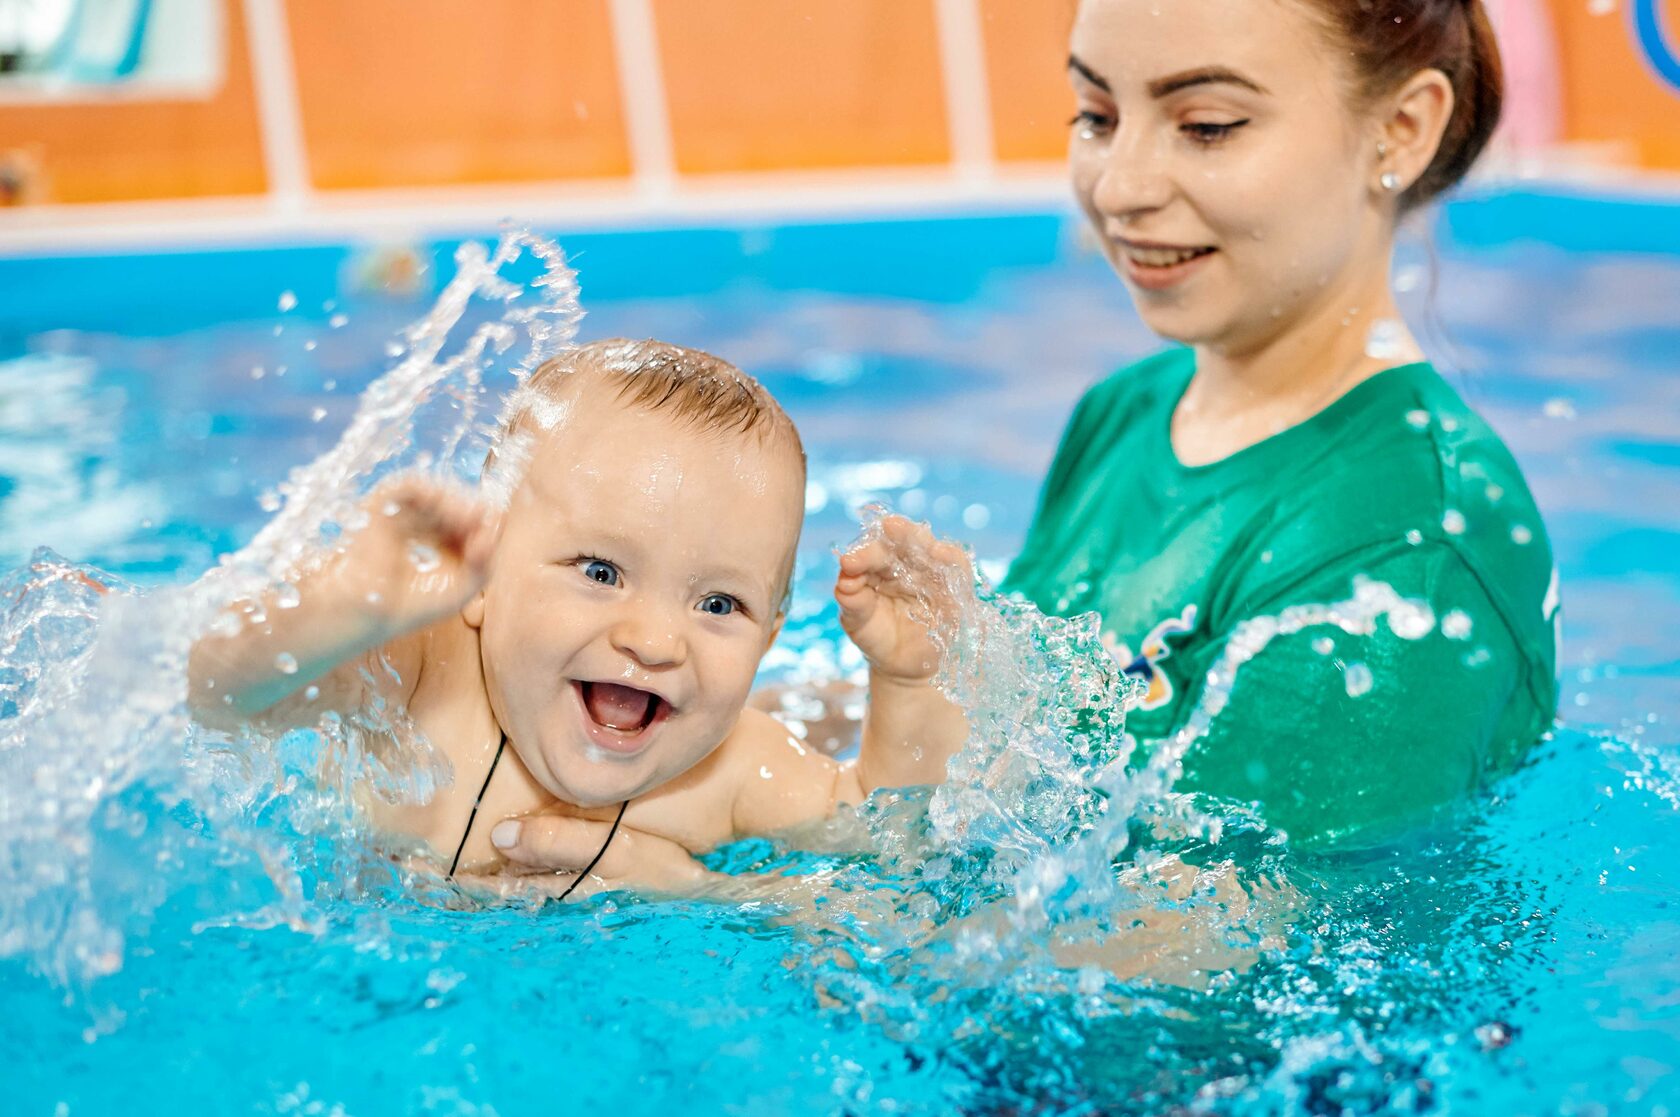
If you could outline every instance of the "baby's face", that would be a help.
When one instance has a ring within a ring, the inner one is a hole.
[[[523,481],[511,499],[491,578],[467,619],[479,624],[486,685],[495,715],[533,777],[562,800],[585,806],[617,803],[670,781],[711,753],[737,724],[761,658],[779,629],[781,599],[804,512],[798,461],[792,448],[761,444],[757,436],[698,432],[676,419],[619,404],[608,391],[585,388],[570,402],[565,422],[538,437]]]

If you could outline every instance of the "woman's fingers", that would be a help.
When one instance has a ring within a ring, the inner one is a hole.
[[[698,885],[710,875],[683,847],[668,839],[620,825],[615,834],[612,823],[557,815],[538,815],[500,822],[492,832],[492,842],[508,861],[507,874],[524,875],[580,872],[594,862],[590,874],[616,887],[670,891]]]

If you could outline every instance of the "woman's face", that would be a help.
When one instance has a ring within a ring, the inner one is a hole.
[[[1347,81],[1319,24],[1294,0],[1083,0],[1072,35],[1070,75],[1080,103],[1069,150],[1075,192],[1114,267],[1126,282],[1147,325],[1165,337],[1236,354],[1266,344],[1375,268],[1386,268],[1392,220],[1373,193],[1377,132],[1349,111]]]

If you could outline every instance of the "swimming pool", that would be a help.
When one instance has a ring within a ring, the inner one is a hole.
[[[810,856],[752,842],[721,855],[728,866],[820,870],[813,911],[791,916],[769,903],[649,902],[621,896],[564,909],[461,912],[407,898],[376,880],[349,897],[306,866],[295,902],[277,904],[272,878],[180,788],[113,786],[90,832],[85,914],[112,924],[111,954],[53,979],[52,920],[0,907],[0,1022],[17,1112],[506,1113],[535,1109],[724,1112],[1660,1112],[1680,1107],[1680,876],[1671,853],[1680,842],[1680,387],[1666,372],[1680,356],[1680,208],[1555,195],[1509,194],[1461,202],[1442,221],[1439,265],[1415,242],[1404,250],[1398,281],[1442,364],[1513,445],[1547,514],[1564,581],[1564,730],[1494,794],[1466,833],[1357,859],[1296,862],[1239,831],[1211,851],[1192,834],[1179,845],[1285,878],[1300,898],[1287,922],[1234,917],[1228,936],[1258,959],[1244,971],[1171,985],[1055,966],[1041,926],[999,915],[1070,907],[1065,881],[1029,902],[987,873],[981,849],[942,849],[926,864],[875,854]],[[813,466],[794,616],[771,673],[794,678],[850,669],[827,598],[832,547],[852,537],[862,505],[885,500],[1002,562],[1020,538],[1059,427],[1083,386],[1153,345],[1111,275],[1060,213],[1022,213],[823,224],[561,233],[584,290],[584,336],[653,335],[717,351],[763,378],[801,424]],[[361,390],[392,361],[385,348],[452,271],[453,241],[378,249],[329,243],[162,249],[137,255],[0,259],[0,555],[15,569],[38,543],[142,585],[179,584],[251,538],[267,517],[262,496],[339,436]],[[395,257],[426,265],[411,295],[357,293],[358,279]],[[881,832],[922,825],[916,798],[878,804]],[[1194,921],[1220,921],[1207,899],[1165,905]],[[298,817],[277,812],[252,822],[281,832]]]

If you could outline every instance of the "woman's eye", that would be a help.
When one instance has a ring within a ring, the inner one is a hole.
[[[1112,118],[1104,114],[1091,110],[1080,110],[1070,121],[1070,126],[1079,128],[1082,133],[1095,134],[1108,131],[1112,126]]]
[[[1226,123],[1204,122],[1191,122],[1181,125],[1181,131],[1196,142],[1211,145],[1228,138],[1238,129],[1250,122],[1246,119]]]
[[[588,578],[599,583],[610,586],[616,586],[621,578],[619,572],[611,563],[601,560],[588,560],[582,567],[584,575]]]
[[[702,599],[698,607],[703,612],[716,616],[725,616],[736,612],[740,605],[736,599],[724,594],[711,594]]]

